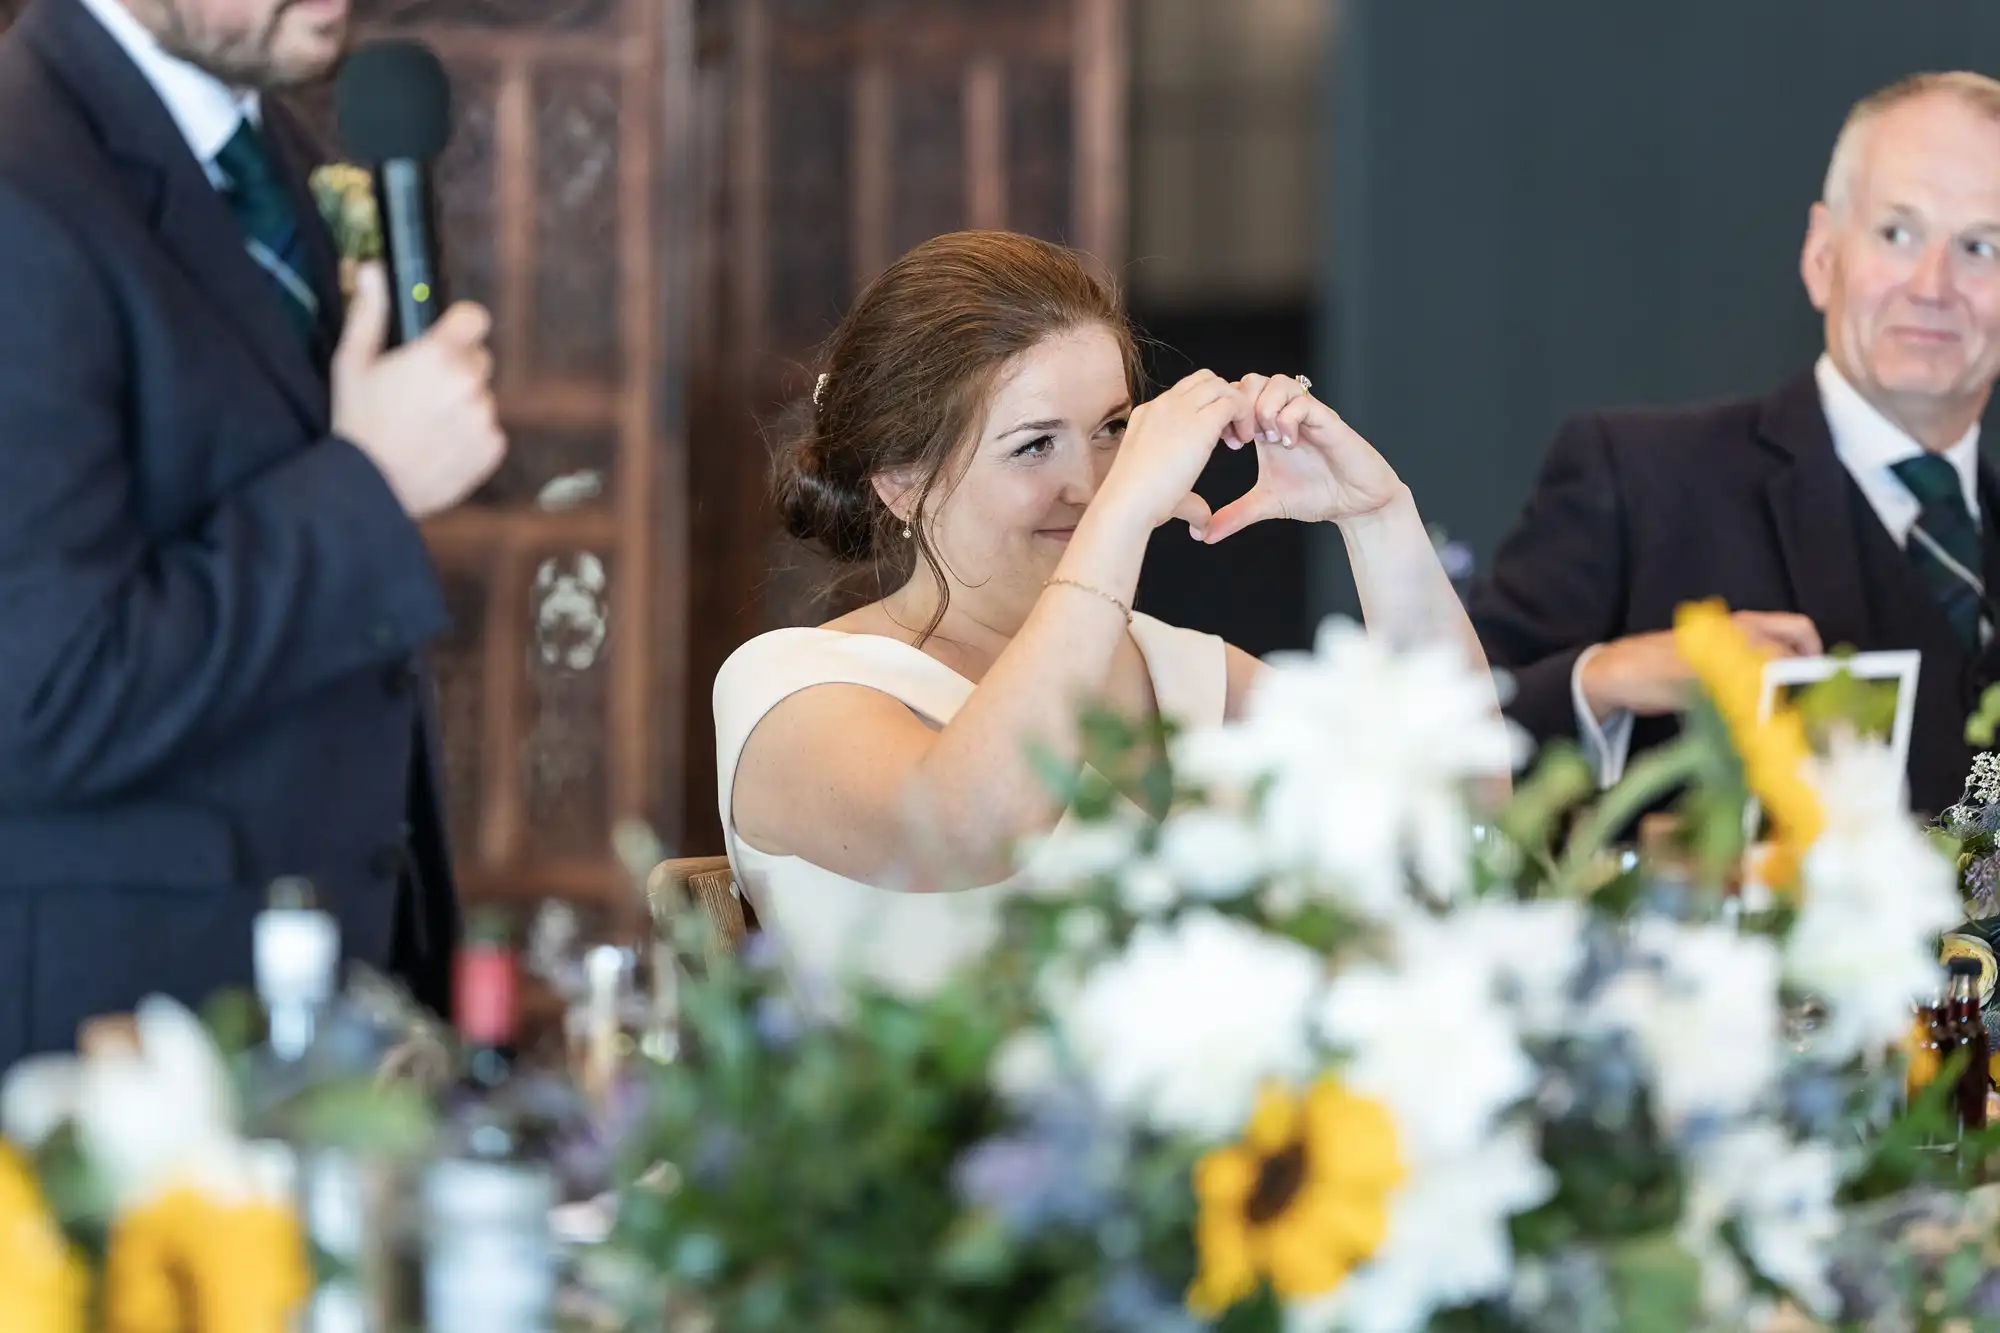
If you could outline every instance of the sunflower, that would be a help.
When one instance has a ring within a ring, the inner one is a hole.
[[[1777,704],[1768,718],[1759,717],[1763,670],[1767,660],[1734,623],[1723,602],[1712,600],[1680,606],[1675,616],[1675,643],[1725,724],[1743,766],[1746,783],[1770,821],[1773,831],[1771,850],[1758,868],[1759,878],[1771,885],[1788,885],[1795,880],[1804,856],[1824,828],[1824,813],[1805,772],[1810,753],[1801,717],[1788,706]]]
[[[43,1193],[27,1163],[8,1145],[0,1141],[0,1327],[12,1333],[79,1333],[83,1327],[87,1282],[87,1272],[49,1212]]]
[[[1351,1270],[1373,1254],[1385,1236],[1390,1198],[1404,1177],[1391,1115],[1378,1103],[1352,1095],[1331,1078],[1322,1078],[1302,1097],[1278,1085],[1266,1088],[1239,1144],[1209,1153],[1195,1167],[1193,1182],[1200,1210],[1197,1226],[1198,1271],[1187,1297],[1192,1312],[1209,1319],[1256,1293],[1259,1279],[1267,1277],[1278,1296],[1288,1300],[1323,1295],[1337,1287]]]
[[[285,1333],[295,1312],[309,1296],[311,1280],[305,1248],[294,1216],[285,1208],[259,1200],[223,1200],[185,1186],[171,1190],[121,1218],[113,1229],[106,1264],[105,1328],[113,1333]]]

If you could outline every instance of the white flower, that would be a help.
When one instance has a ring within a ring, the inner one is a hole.
[[[1597,1027],[1631,1031],[1651,1074],[1655,1110],[1669,1134],[1679,1133],[1694,1116],[1707,1113],[1730,1115],[1748,1110],[1770,1090],[1780,1065],[1779,959],[1770,937],[1744,934],[1727,925],[1688,925],[1647,917],[1634,924],[1632,944],[1641,962],[1609,982],[1589,1017]]]
[[[1455,913],[1451,920],[1453,937],[1468,956],[1490,970],[1492,991],[1511,1008],[1522,1034],[1547,1037],[1571,1029],[1576,1021],[1573,987],[1585,954],[1584,931],[1588,914],[1581,902],[1569,899],[1520,902],[1494,900],[1475,903]]]
[[[1173,758],[1182,777],[1243,796],[1262,780],[1269,783],[1256,817],[1270,859],[1279,865],[1311,871],[1352,908],[1376,917],[1391,917],[1406,909],[1409,873],[1440,900],[1460,895],[1470,875],[1471,828],[1462,793],[1468,780],[1511,773],[1521,746],[1498,711],[1491,676],[1471,669],[1458,649],[1441,644],[1398,655],[1349,622],[1333,619],[1321,627],[1313,656],[1274,656],[1258,680],[1241,723],[1189,733],[1178,741]]]
[[[1742,1309],[1751,1295],[1734,1256],[1720,1234],[1722,1226],[1735,1219],[1750,1261],[1762,1276],[1785,1289],[1818,1316],[1830,1316],[1838,1303],[1828,1277],[1830,1248],[1841,1227],[1834,1201],[1838,1173],[1833,1146],[1823,1141],[1793,1143],[1777,1125],[1757,1121],[1716,1137],[1691,1155],[1688,1193],[1680,1229],[1682,1242],[1702,1263],[1704,1304],[1715,1313]]]
[[[1977,800],[1986,804],[2000,803],[2000,754],[1988,752],[1976,755],[1973,760],[1967,784],[1970,794]]]
[[[184,1180],[217,1190],[248,1189],[255,1171],[238,1138],[238,1111],[227,1069],[200,1021],[180,1004],[163,997],[149,997],[135,1010],[138,1050],[95,1053],[88,1057],[47,1057],[22,1063],[10,1073],[0,1098],[9,1135],[31,1147],[66,1118],[75,1122],[82,1151],[104,1178],[118,1207],[126,1207]]]
[[[1510,1287],[1515,1269],[1508,1222],[1513,1215],[1542,1204],[1555,1190],[1555,1176],[1539,1158],[1527,1127],[1509,1126],[1462,1152],[1416,1168],[1392,1201],[1387,1235],[1377,1253],[1327,1296],[1286,1310],[1287,1333],[1316,1333],[1337,1328],[1354,1333],[1412,1333],[1427,1326],[1433,1312],[1498,1296]]]
[[[1322,983],[1322,965],[1316,954],[1294,942],[1204,909],[1188,912],[1169,925],[1152,921],[1138,926],[1124,951],[1093,967],[1073,993],[1055,996],[1057,1028],[1077,1066],[1107,1108],[1132,1120],[1214,1141],[1236,1132],[1247,1118],[1264,1079],[1300,1079],[1312,1069],[1306,1029],[1309,1008]]]
[[[1064,818],[1050,834],[1023,844],[1017,857],[1024,873],[1016,881],[1023,889],[1042,897],[1063,898],[1102,876],[1112,874],[1137,854],[1140,827],[1137,819],[1120,816],[1094,821],[1083,821],[1072,816]]]
[[[1160,915],[1181,901],[1180,886],[1168,869],[1157,860],[1145,859],[1129,865],[1118,878],[1118,893],[1120,904],[1129,912],[1137,916]]]
[[[1025,1028],[1016,1031],[1005,1039],[996,1051],[988,1071],[988,1082],[1003,1098],[1017,1107],[1030,1105],[1048,1095],[1057,1086],[1059,1071],[1054,1051],[1046,1033],[1037,1028]]]
[[[1832,752],[1809,770],[1826,814],[1826,828],[1804,859],[1800,911],[1785,944],[1786,977],[1824,1002],[1828,1018],[1811,1046],[1814,1056],[1837,1064],[1855,1056],[1879,1057],[1907,1032],[1913,1002],[1935,986],[1938,965],[1933,938],[1964,919],[1952,865],[1915,826],[1902,799],[1903,772],[1888,747],[1837,742]]]
[[[1193,896],[1214,901],[1241,896],[1264,876],[1265,848],[1255,829],[1233,812],[1207,806],[1175,813],[1162,827],[1159,857],[1173,877]]]
[[[1392,931],[1388,963],[1352,965],[1334,978],[1318,1011],[1320,1031],[1330,1045],[1349,1056],[1341,1072],[1346,1085],[1391,1107],[1408,1157],[1413,1160],[1462,1153],[1485,1139],[1506,1109],[1532,1095],[1537,1081],[1536,1067],[1520,1044],[1524,1018],[1539,1031],[1553,1031],[1567,1018],[1567,993],[1581,958],[1582,907],[1568,902],[1481,903],[1439,920],[1413,916]],[[1449,1051],[1449,1096],[1439,1096],[1439,1051]]]
[[[1388,966],[1354,964],[1335,976],[1318,1011],[1320,1033],[1346,1058],[1340,1076],[1349,1089],[1385,1104],[1396,1118],[1400,1148],[1407,1161],[1422,1161],[1463,1151],[1487,1136],[1503,1110],[1527,1096],[1534,1084],[1536,1069],[1523,1051],[1510,1015],[1492,1000],[1485,970],[1453,956],[1443,947],[1444,929],[1421,929],[1422,944],[1406,935],[1398,946],[1404,956]]]

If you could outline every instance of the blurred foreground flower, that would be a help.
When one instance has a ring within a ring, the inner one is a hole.
[[[1786,977],[1825,1004],[1828,1017],[1812,1043],[1815,1056],[1834,1064],[1856,1056],[1878,1060],[1902,1038],[1910,1022],[1912,1000],[1936,989],[1938,972],[1937,935],[1956,926],[1963,916],[1952,864],[1914,824],[1902,796],[1904,776],[1893,752],[1885,746],[1837,737],[1829,755],[1810,764],[1809,773],[1827,815],[1826,828],[1805,858],[1798,917],[1784,947]]]
[[[1201,1210],[1196,1232],[1199,1271],[1188,1296],[1191,1310],[1210,1318],[1253,1295],[1264,1279],[1285,1302],[1317,1297],[1336,1289],[1355,1267],[1374,1253],[1386,1233],[1389,1198],[1403,1177],[1392,1118],[1380,1104],[1352,1095],[1331,1078],[1321,1078],[1302,1098],[1278,1086],[1266,1087],[1238,1145],[1209,1153],[1195,1169],[1194,1186]]]
[[[1167,924],[1150,922],[1140,925],[1123,952],[1092,968],[1072,992],[1052,998],[1058,1038],[1103,1105],[1127,1119],[1168,1133],[1187,1132],[1213,1142],[1243,1123],[1264,1080],[1302,1078],[1312,1066],[1306,1019],[1322,983],[1323,963],[1309,948],[1241,921],[1199,908]]]
[[[123,1210],[179,1182],[207,1180],[224,1189],[239,1187],[248,1170],[238,1132],[238,1107],[228,1071],[205,1028],[191,1012],[170,998],[148,997],[135,1011],[136,1048],[101,1050],[85,1056],[50,1055],[22,1061],[10,1071],[0,1092],[0,1120],[9,1138],[31,1151],[66,1121],[74,1121],[83,1152],[109,1188],[114,1208]]]
[[[1410,877],[1439,901],[1461,896],[1470,881],[1472,826],[1463,795],[1468,781],[1509,776],[1526,743],[1500,715],[1490,675],[1472,669],[1453,644],[1399,653],[1350,622],[1334,620],[1321,627],[1313,655],[1274,655],[1257,681],[1242,722],[1187,734],[1175,744],[1174,763],[1181,778],[1235,798],[1228,803],[1243,807],[1254,788],[1257,829],[1270,862],[1283,869],[1312,873],[1314,882],[1369,917],[1392,918],[1407,909]]]
[[[10,1333],[82,1333],[87,1291],[87,1271],[58,1228],[27,1162],[5,1143],[0,1143],[0,1328]]]
[[[105,1273],[105,1333],[287,1333],[293,1316],[310,1293],[311,1277],[303,1238],[291,1212],[276,1201],[255,1197],[217,1197],[186,1188],[173,1189],[118,1220],[111,1234]]]
[[[1810,753],[1803,722],[1794,710],[1777,703],[1768,717],[1760,717],[1763,671],[1767,659],[1739,629],[1720,600],[1682,605],[1675,615],[1675,644],[1727,727],[1744,770],[1745,781],[1772,825],[1772,849],[1757,870],[1758,879],[1776,889],[1793,885],[1805,855],[1823,828],[1826,819],[1805,772]]]

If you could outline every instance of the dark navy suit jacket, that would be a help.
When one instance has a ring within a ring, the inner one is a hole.
[[[1470,595],[1467,607],[1492,665],[1510,670],[1518,688],[1507,710],[1540,741],[1576,735],[1570,676],[1582,650],[1612,638],[1670,628],[1677,605],[1718,596],[1736,610],[1799,611],[1814,621],[1827,648],[1917,649],[1923,654],[1909,752],[1910,796],[1917,809],[1934,814],[1959,798],[1972,757],[1962,730],[1984,687],[2000,679],[2000,636],[1979,655],[1964,650],[1904,551],[1897,546],[1834,451],[1815,378],[1807,372],[1765,397],[1670,409],[1636,409],[1582,415],[1561,428],[1525,513],[1498,549],[1491,576]],[[1981,460],[1987,587],[2000,589],[2000,478]],[[1639,718],[1633,731],[1633,755],[1664,741],[1679,729],[1672,717]]]
[[[251,978],[250,925],[273,876],[309,875],[338,915],[348,956],[401,973],[425,1001],[441,1006],[456,919],[429,739],[430,686],[416,653],[448,623],[442,595],[420,534],[368,457],[331,433],[327,360],[338,333],[337,259],[307,191],[305,141],[280,108],[267,102],[266,125],[292,179],[326,319],[308,348],[244,248],[242,232],[150,84],[78,0],[37,0],[0,42],[0,769],[0,1068],[24,1052],[70,1046],[79,1021],[161,991],[191,1003]]]

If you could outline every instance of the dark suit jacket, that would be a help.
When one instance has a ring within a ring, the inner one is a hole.
[[[71,1045],[78,1021],[160,991],[192,1003],[251,977],[250,926],[269,880],[284,873],[311,876],[339,918],[348,957],[400,970],[436,1005],[456,921],[427,739],[428,683],[413,654],[448,621],[422,538],[370,460],[331,432],[326,363],[340,319],[336,255],[308,195],[298,128],[269,105],[266,126],[292,176],[327,320],[309,351],[244,248],[241,230],[145,77],[77,0],[37,0],[0,42],[0,461],[0,1068],[23,1052]]]
[[[2000,645],[1975,659],[1961,648],[1922,581],[1835,455],[1814,378],[1807,373],[1766,398],[1675,409],[1594,413],[1572,419],[1559,431],[1525,514],[1498,550],[1492,574],[1468,598],[1473,621],[1492,663],[1513,673],[1518,692],[1507,710],[1540,741],[1576,735],[1570,673],[1584,648],[1621,636],[1670,628],[1677,605],[1718,596],[1734,610],[1794,611],[1812,618],[1829,649],[1845,644],[1858,650],[1919,649],[1923,655],[1910,749],[1911,798],[1918,809],[1934,814],[1959,797],[1971,758],[1961,731],[1983,688],[2000,676]],[[1993,533],[2000,492],[1993,469],[1981,460],[1987,586],[2000,588],[2000,542]],[[1632,735],[1635,754],[1672,736],[1674,718],[1640,718]]]

